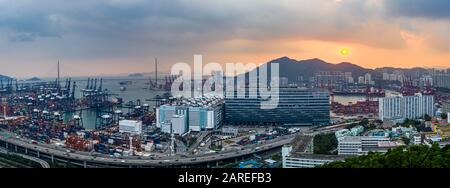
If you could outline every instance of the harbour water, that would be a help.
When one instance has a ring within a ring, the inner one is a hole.
[[[150,90],[148,83],[150,78],[146,78],[120,77],[102,77],[103,81],[102,88],[107,89],[108,93],[112,94],[111,97],[122,98],[123,102],[126,103],[130,101],[135,101],[140,100],[142,104],[148,104],[152,110],[155,105],[154,101],[148,101],[158,95],[162,95],[166,92],[160,91]],[[81,113],[76,115],[81,115],[84,128],[89,129],[95,128],[95,122],[98,115],[95,110],[83,110]],[[79,78],[72,78],[72,81],[76,81],[76,89],[75,94],[76,98],[81,98],[82,94],[81,89],[86,88],[88,77],[81,77]],[[66,123],[76,114],[72,113],[66,113],[63,118]],[[120,83],[126,81],[131,81],[125,85],[121,85]],[[100,78],[97,78],[97,88],[100,84]],[[47,79],[43,81],[54,81],[54,79]],[[121,90],[121,86],[125,88],[125,90]],[[64,81],[60,83],[64,86]],[[62,81],[65,80],[63,77]],[[160,82],[163,83],[162,79]],[[127,110],[122,110],[125,112]]]

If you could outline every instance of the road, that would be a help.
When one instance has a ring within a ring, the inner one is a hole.
[[[113,158],[104,155],[94,156],[85,154],[88,152],[77,152],[71,153],[62,148],[59,148],[55,146],[41,143],[35,144],[31,144],[24,139],[11,137],[12,138],[5,138],[0,135],[0,139],[9,143],[44,153],[60,157],[73,159],[77,160],[107,164],[134,165],[141,166],[139,165],[158,166],[183,165],[189,165],[212,162],[244,156],[261,151],[280,147],[291,142],[296,135],[294,134],[275,138],[275,139],[262,144],[245,146],[240,149],[233,149],[226,151],[215,153],[196,155],[186,155],[182,156],[180,155],[161,157],[153,159],[146,157],[141,158],[132,156],[134,157]]]
[[[17,153],[9,152],[7,150],[0,148],[0,153],[9,154],[11,154],[19,156],[24,158],[35,162],[40,164],[43,168],[50,168],[50,164],[45,161],[41,159],[33,157],[30,156]]]
[[[206,132],[202,132],[198,133],[200,134],[197,139],[195,143],[189,147],[187,151],[188,153],[192,153],[201,143],[202,142],[204,141],[202,140],[212,132],[208,131]]]

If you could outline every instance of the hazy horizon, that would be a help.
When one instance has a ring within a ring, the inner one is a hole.
[[[81,77],[79,78],[92,77],[127,77],[131,74],[144,74],[143,77],[154,76],[154,70],[149,71],[139,72],[140,71],[134,72],[127,72],[109,73],[105,73],[78,75],[64,74],[71,70],[64,70],[62,63],[60,66],[61,77],[68,78],[70,77],[74,78]],[[32,76],[34,75],[27,76],[23,76],[5,75],[0,73],[0,75],[7,76],[20,79],[27,79],[35,77],[43,79],[49,79],[57,77],[57,64],[55,64],[53,73],[42,76]],[[418,68],[431,69],[449,69],[450,67],[437,67],[439,66],[433,67],[423,66],[401,67],[389,66],[375,67],[373,68],[361,66],[362,68],[371,69],[385,68],[406,69]],[[310,59],[295,59],[293,60],[300,61],[316,59],[319,59],[328,63],[332,64],[349,63],[360,66],[351,62],[329,62],[320,58],[314,58]],[[170,70],[158,70],[158,74],[163,75],[170,74]],[[263,63],[268,63],[268,62],[284,57],[277,57],[279,58],[271,59]],[[293,59],[289,57],[283,56],[291,59]],[[203,62],[204,64],[209,62]],[[135,78],[140,78],[139,76]],[[190,63],[191,62],[185,62]],[[235,62],[230,62],[233,63]]]

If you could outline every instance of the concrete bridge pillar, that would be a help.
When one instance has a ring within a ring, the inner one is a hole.
[[[53,164],[54,162],[54,155],[51,155],[51,160]]]
[[[40,158],[40,153],[41,152],[37,151],[37,157]]]
[[[83,161],[83,167],[86,168],[87,168],[87,162],[85,161]]]
[[[28,150],[29,149],[25,148],[25,154],[28,154]]]
[[[17,145],[15,145],[15,152],[19,151],[18,150]]]

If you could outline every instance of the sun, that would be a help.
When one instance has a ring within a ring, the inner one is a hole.
[[[340,54],[343,55],[347,55],[351,52],[346,48],[343,48],[340,50]]]

